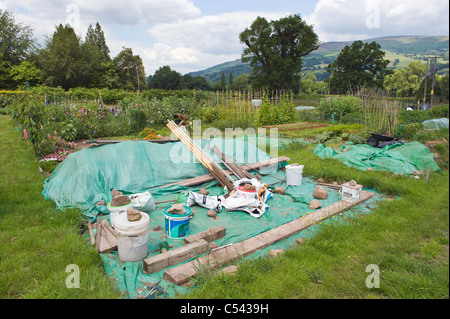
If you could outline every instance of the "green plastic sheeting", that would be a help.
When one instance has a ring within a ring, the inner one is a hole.
[[[336,150],[323,144],[317,145],[313,152],[321,158],[331,158],[336,159],[348,166],[363,170],[370,168],[376,171],[391,171],[397,174],[408,175],[414,174],[414,171],[422,171],[426,170],[435,171],[442,171],[436,163],[433,155],[426,146],[418,142],[412,142],[404,144],[399,143],[386,146],[381,149],[375,148],[369,145],[358,145],[348,142]]]
[[[236,211],[227,212],[224,208],[217,216],[215,220],[207,216],[208,209],[198,206],[191,206],[195,216],[190,220],[190,234],[195,234],[215,226],[223,225],[226,229],[226,236],[214,242],[219,246],[237,243],[306,215],[314,211],[308,208],[310,202],[313,198],[313,191],[319,184],[304,176],[301,186],[286,186],[284,173],[279,169],[276,173],[261,176],[263,181],[273,187],[285,187],[287,195],[274,194],[266,203],[270,206],[263,216],[258,219],[244,212]],[[185,293],[188,289],[184,287],[174,285],[164,279],[164,271],[178,265],[173,266],[155,273],[148,274],[143,271],[143,262],[121,262],[118,257],[118,251],[105,254],[101,254],[107,275],[112,279],[116,280],[117,288],[124,293],[124,298],[138,298],[140,290],[161,280],[160,287],[165,290],[167,294],[164,298],[173,298],[179,293]],[[183,239],[169,239],[165,235],[163,210],[172,204],[159,204],[156,210],[149,214],[150,219],[148,247],[149,257],[160,253],[160,248],[164,246],[166,242],[169,246],[169,250],[183,245]],[[308,229],[246,257],[246,259],[256,259],[266,256],[271,249],[286,249],[295,245],[295,238],[311,238],[320,228],[325,228],[332,223],[343,222],[342,218],[338,216],[324,222],[318,221],[316,225]],[[378,195],[344,214],[349,217],[358,214],[370,213],[382,196]],[[177,198],[187,198],[183,194],[188,188],[179,188],[156,198],[157,202]],[[341,199],[338,190],[326,188],[328,195],[327,199],[320,201],[323,207],[333,204]],[[215,183],[205,183],[188,189],[195,191],[205,186],[211,195],[220,195],[224,190]],[[184,199],[180,203],[187,203]],[[141,295],[146,295],[144,290]]]
[[[45,182],[43,193],[46,198],[55,201],[60,208],[69,207],[79,207],[88,219],[93,220],[109,219],[109,212],[94,204],[101,200],[108,202],[111,198],[110,192],[111,188],[122,191],[126,195],[146,191],[150,192],[156,202],[172,200],[182,203],[186,202],[186,194],[189,190],[197,192],[204,186],[213,195],[222,195],[224,190],[214,181],[192,187],[176,185],[160,187],[166,184],[209,173],[204,167],[196,160],[182,143],[155,144],[146,142],[123,142],[121,143],[86,149],[70,155],[53,173]],[[208,209],[198,206],[191,206],[194,216],[190,221],[190,235],[221,225],[226,228],[226,236],[214,242],[219,246],[237,243],[301,217],[312,212],[308,207],[317,183],[305,176],[301,186],[287,186],[285,173],[279,169],[259,171],[263,182],[269,185],[269,189],[276,187],[286,187],[286,195],[275,194],[266,201],[269,207],[259,219],[244,212],[221,210],[215,220],[207,216]],[[159,282],[159,286],[166,293],[163,298],[173,298],[179,293],[187,292],[187,288],[174,285],[164,279],[164,270],[150,274],[143,272],[143,262],[122,262],[118,257],[118,251],[101,254],[106,273],[116,284],[117,289],[123,293],[125,298],[145,297],[148,292],[145,288]],[[209,151],[207,144],[217,145],[225,154],[241,163],[252,163],[269,159],[269,155],[258,149],[252,144],[237,139],[196,141],[205,151]],[[165,236],[165,226],[164,209],[174,203],[157,204],[157,209],[149,213],[150,223],[148,235],[148,257],[159,254],[162,247],[168,246],[169,250],[183,245],[183,239],[170,239]],[[266,255],[270,249],[280,248],[285,249],[294,245],[295,238],[307,238],[330,223],[343,221],[338,217],[323,223],[319,222],[306,230],[246,257],[246,259],[259,258]],[[345,213],[346,215],[368,213],[381,196],[377,195],[366,202]],[[328,189],[328,197],[320,201],[323,207],[333,204],[341,199],[338,190]],[[210,153],[213,159],[219,162],[218,158]],[[286,165],[282,162],[278,167]]]
[[[44,189],[42,193],[46,199],[54,200],[58,208],[76,207],[82,210],[88,219],[93,221],[99,213],[108,213],[107,207],[95,204],[100,201],[110,202],[112,198],[110,193],[111,189],[119,190],[126,194],[140,193],[146,191],[154,194],[153,188],[204,175],[209,173],[187,148],[181,142],[161,144],[152,143],[144,141],[135,142],[131,141],[125,141],[120,143],[91,148],[87,148],[69,155],[55,170],[52,174],[44,183]],[[238,163],[248,164],[266,160],[271,157],[255,146],[237,139],[215,139],[213,140],[196,140],[195,143],[202,147],[204,151],[209,153],[212,159],[217,163],[221,163],[219,157],[209,151],[207,144],[215,145],[228,155],[233,157]],[[157,194],[166,190],[156,190]]]

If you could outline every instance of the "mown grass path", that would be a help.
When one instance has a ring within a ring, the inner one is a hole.
[[[0,298],[54,299],[59,298],[121,298],[114,286],[105,274],[101,258],[95,249],[80,235],[82,220],[81,213],[77,210],[57,211],[54,202],[45,200],[41,193],[45,177],[39,171],[37,160],[27,143],[15,129],[13,122],[9,117],[0,114],[0,259]],[[77,284],[74,269],[79,269],[79,288],[67,288]]]

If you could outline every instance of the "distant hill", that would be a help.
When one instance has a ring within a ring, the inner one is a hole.
[[[397,69],[406,68],[413,61],[422,61],[426,63],[426,56],[439,56],[443,58],[438,61],[437,74],[449,74],[449,36],[393,36],[363,40],[363,42],[371,42],[375,41],[381,45],[382,50],[386,53],[385,57],[391,61],[389,67],[393,69]],[[319,81],[325,80],[329,75],[326,71],[326,67],[335,60],[340,51],[347,45],[351,45],[353,41],[346,41],[342,42],[327,42],[322,44],[319,49],[313,52],[303,59],[303,73],[314,73]],[[227,79],[231,71],[234,78],[242,74],[250,74],[251,70],[248,63],[243,64],[239,58],[238,60],[223,63],[204,70],[188,73],[193,76],[202,76],[212,83],[220,81],[222,72],[224,72]]]

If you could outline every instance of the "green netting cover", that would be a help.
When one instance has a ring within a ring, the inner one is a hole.
[[[163,192],[167,190],[151,190],[156,187],[207,174],[209,173],[187,148],[180,142],[175,143],[157,144],[144,141],[135,142],[131,141],[125,141],[117,144],[112,144],[94,148],[87,148],[69,155],[64,162],[60,164],[49,178],[45,180],[43,194],[46,199],[51,199],[56,203],[58,208],[73,207],[80,208],[90,220],[94,220],[99,212],[107,213],[107,207],[95,204],[100,201],[110,202],[112,198],[110,193],[111,189],[121,190],[125,194],[139,193],[144,191],[157,192]],[[207,144],[215,145],[239,163],[247,164],[266,160],[271,157],[255,146],[236,139],[216,139],[212,140],[195,141],[204,151],[209,153],[214,162],[220,163],[219,157],[209,151]]]
[[[442,118],[438,119],[433,119],[425,121],[421,123],[425,129],[431,129],[438,130],[446,128],[448,129],[449,127],[449,119],[447,118]]]
[[[410,175],[415,171],[422,171],[426,170],[435,171],[441,171],[439,167],[436,163],[433,155],[426,146],[419,142],[412,142],[404,144],[399,143],[386,146],[381,149],[375,148],[369,145],[358,145],[348,142],[336,150],[323,144],[317,145],[313,152],[321,158],[331,158],[336,159],[348,166],[363,170],[370,168],[376,171],[391,171],[397,174]]]
[[[186,194],[189,190],[197,192],[203,187],[207,188],[211,195],[223,195],[223,189],[214,181],[189,188],[177,185],[166,187],[157,187],[170,183],[206,174],[206,170],[192,155],[182,143],[155,144],[146,142],[123,142],[121,143],[86,149],[70,155],[53,173],[45,182],[43,193],[46,198],[55,201],[59,208],[70,207],[79,207],[89,220],[102,219],[109,220],[109,212],[105,206],[95,205],[97,201],[111,201],[111,188],[122,191],[126,195],[145,191],[149,191],[157,202],[170,200],[185,203],[187,198]],[[313,198],[313,192],[318,184],[305,176],[301,185],[287,187],[285,180],[285,173],[277,168],[287,163],[282,163],[273,170],[259,170],[262,180],[272,189],[277,186],[286,188],[286,195],[274,194],[266,203],[270,206],[259,219],[241,211],[220,211],[215,220],[207,216],[208,209],[198,206],[191,206],[194,216],[190,221],[189,230],[190,235],[221,225],[226,228],[226,236],[215,241],[218,246],[234,244],[279,226],[310,213],[309,203]],[[178,293],[184,293],[187,288],[176,286],[164,280],[164,270],[150,274],[143,272],[143,262],[122,262],[118,257],[118,251],[101,254],[107,275],[115,281],[118,290],[123,291],[125,298],[136,298],[140,295],[145,296],[148,290],[142,289],[156,283],[167,293],[166,298],[172,298]],[[150,221],[148,237],[148,257],[159,254],[161,248],[167,246],[172,249],[183,245],[183,240],[166,238],[164,209],[174,203],[162,203],[157,205],[157,209],[149,213]],[[208,152],[207,143],[215,144],[227,155],[240,163],[251,163],[265,160],[271,157],[251,143],[246,143],[238,139],[195,142]],[[296,238],[307,238],[321,227],[325,227],[327,223],[319,224],[257,252],[245,258],[258,258],[267,254],[268,250],[276,248],[284,249],[293,245]],[[375,196],[364,204],[354,208],[354,213],[368,213],[380,196]],[[323,208],[340,200],[338,190],[328,189],[328,198],[321,201]],[[328,222],[341,222],[340,217]],[[219,161],[218,157],[210,153],[214,160]]]

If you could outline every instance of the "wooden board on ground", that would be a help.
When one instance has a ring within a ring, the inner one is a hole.
[[[187,282],[192,278],[198,276],[198,271],[206,267],[213,270],[265,248],[277,242],[285,239],[303,230],[335,215],[359,204],[375,196],[375,193],[361,191],[360,200],[354,203],[350,203],[342,200],[295,220],[230,246],[218,249],[193,261],[169,269],[164,272],[164,278],[169,281],[177,285],[180,285]]]
[[[155,187],[155,188],[172,186],[175,185],[187,186],[188,187],[193,186],[212,181],[216,178],[210,174],[200,176],[193,178],[173,183],[162,186]],[[243,170],[248,171],[256,170],[260,168],[280,163],[289,161],[291,158],[284,156],[275,158],[255,163],[240,166]],[[225,170],[229,175],[233,173],[229,170]]]
[[[206,252],[208,249],[208,241],[201,239],[191,243],[187,245],[182,246],[160,254],[158,254],[143,260],[143,269],[146,273],[150,274],[162,270],[166,268],[180,263],[195,257]]]
[[[184,244],[186,245],[201,240],[206,240],[208,243],[224,237],[226,233],[226,228],[223,226],[216,226],[204,231],[185,238],[184,240]]]
[[[100,242],[98,248],[99,252],[102,253],[106,253],[118,249],[118,245],[116,235],[112,232],[111,231],[112,229],[109,224],[106,220],[104,220],[100,223],[101,229]]]

